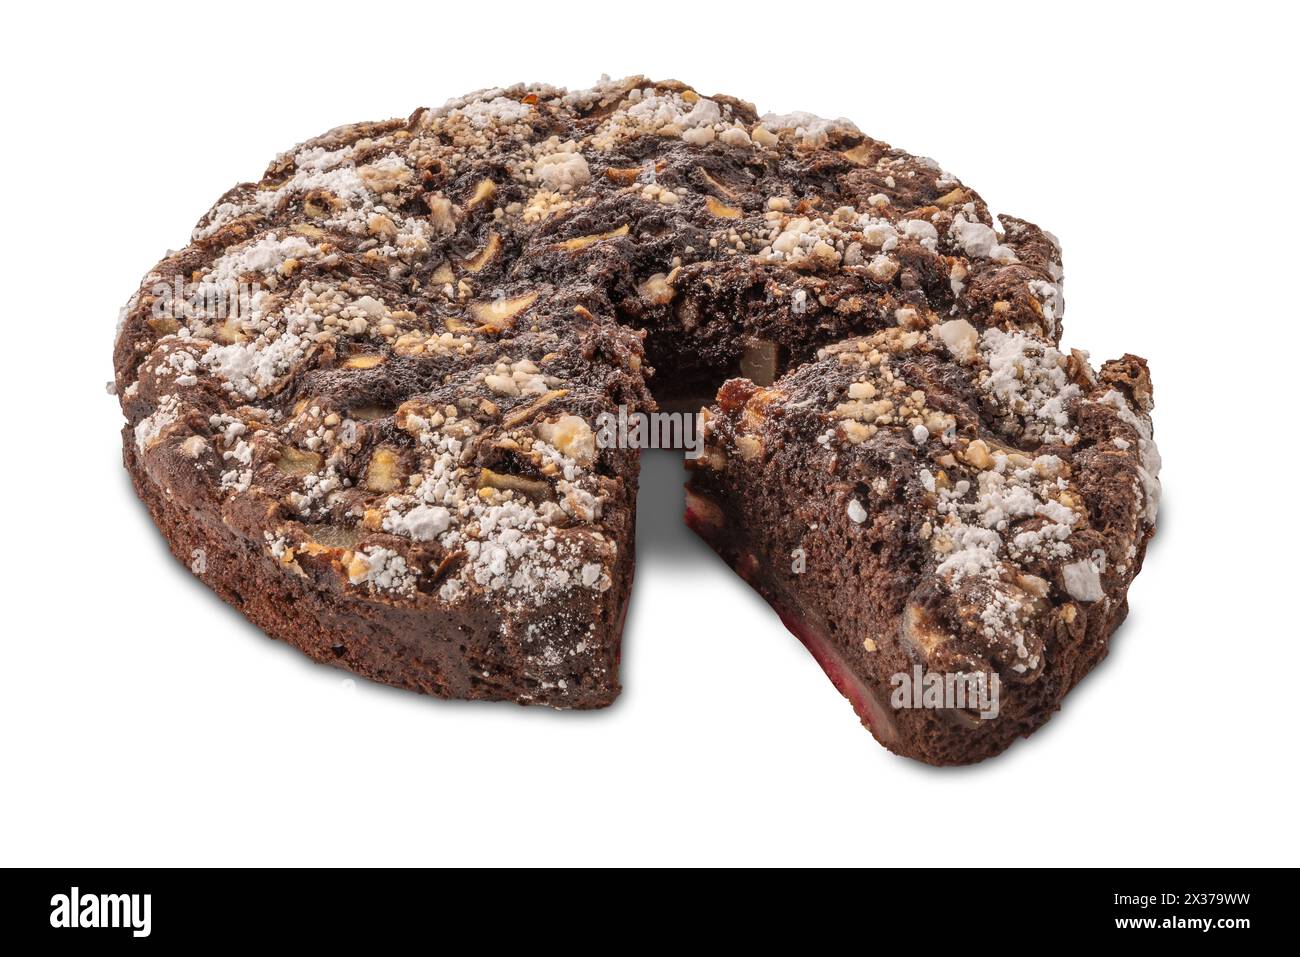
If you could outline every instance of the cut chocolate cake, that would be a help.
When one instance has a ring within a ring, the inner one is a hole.
[[[1130,356],[1093,371],[1084,353],[1059,351],[1062,276],[1056,240],[1030,224],[1003,216],[999,231],[981,197],[933,164],[866,137],[850,123],[801,115],[761,117],[745,102],[634,77],[574,93],[536,84],[484,91],[399,120],[343,126],[276,158],[259,182],[233,188],[198,223],[189,246],[158,263],[124,310],[114,354],[127,469],[177,558],[272,636],[367,677],[431,694],[580,708],[605,706],[618,694],[619,641],[632,578],[638,451],[598,441],[600,417],[703,403],[707,444],[688,487],[688,522],[780,611],[884,745],[934,764],[980,760],[1035,729],[1105,652],[1152,529],[1159,489],[1146,364]],[[997,717],[967,701],[899,701],[900,676],[991,677]]]

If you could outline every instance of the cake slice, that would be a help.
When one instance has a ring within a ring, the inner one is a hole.
[[[1144,361],[1129,355],[1094,372],[1081,352],[1067,355],[1036,334],[989,327],[981,333],[966,319],[952,319],[923,330],[895,329],[838,344],[767,388],[739,378],[726,383],[705,415],[706,453],[693,464],[686,517],[689,524],[779,612],[882,745],[931,764],[969,763],[996,754],[1046,721],[1067,693],[1106,653],[1110,636],[1127,614],[1126,591],[1141,565],[1157,510],[1159,458],[1150,433],[1151,386]]]

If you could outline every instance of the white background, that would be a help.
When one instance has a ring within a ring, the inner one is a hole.
[[[1297,525],[1294,384],[1299,376],[1295,26],[1275,8],[1084,4],[1071,14],[1052,4],[645,4],[256,4],[126,10],[11,7],[4,41],[3,179],[4,641],[0,662],[0,864],[458,863],[1197,864],[1298,864],[1296,822]],[[665,454],[647,460],[636,593],[626,636],[623,697],[607,712],[578,714],[438,701],[357,682],[266,639],[171,560],[120,468],[118,403],[105,392],[116,313],[146,271],[233,182],[256,178],[276,152],[345,121],[401,115],[477,88],[531,79],[589,87],[602,72],[680,78],[704,93],[731,92],[767,110],[850,116],[869,134],[939,160],[1001,211],[1029,218],[1063,238],[1067,280],[1066,345],[1089,349],[1097,362],[1131,351],[1151,360],[1166,493],[1158,531],[1111,654],[1040,734],[979,767],[935,771],[882,750],[770,610],[679,524],[680,472]]]

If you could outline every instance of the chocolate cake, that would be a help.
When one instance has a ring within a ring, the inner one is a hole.
[[[1051,236],[1021,219],[994,220],[979,195],[934,164],[867,137],[848,121],[758,114],[747,102],[635,77],[573,93],[539,84],[486,90],[398,120],[342,126],[275,158],[259,181],[232,188],[197,224],[190,245],[154,266],[123,311],[114,356],[127,470],[176,557],[271,636],[368,678],[436,695],[591,709],[617,696],[620,635],[632,580],[638,451],[597,441],[600,416],[700,406],[707,442],[688,483],[688,522],[779,611],[884,745],[932,764],[980,760],[1039,726],[1106,650],[1155,522],[1159,462],[1150,430],[1151,385],[1144,362],[1130,355],[1093,371],[1085,353],[1059,349],[1063,304],[1059,247]],[[964,706],[895,707],[892,684],[909,672],[997,676],[1002,689],[995,719]]]

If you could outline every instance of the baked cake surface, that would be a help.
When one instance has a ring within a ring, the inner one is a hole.
[[[998,229],[980,196],[934,164],[862,135],[849,121],[759,114],[744,101],[633,77],[573,93],[538,84],[483,91],[401,120],[343,126],[275,158],[259,181],[232,188],[198,223],[189,246],[156,265],[123,311],[114,356],[127,470],[177,557],[269,634],[367,677],[442,696],[596,708],[617,695],[619,642],[633,570],[637,452],[597,442],[598,417],[706,401],[706,453],[694,463],[687,520],[781,612],[886,746],[933,763],[979,760],[1038,726],[1105,651],[1154,524],[1159,489],[1146,364],[1133,356],[1092,369],[1085,353],[1061,351],[1062,274],[1057,241],[1031,224],[1004,216]],[[963,708],[891,708],[891,677],[915,667],[948,674],[995,673],[1003,681],[999,718],[984,721]]]

